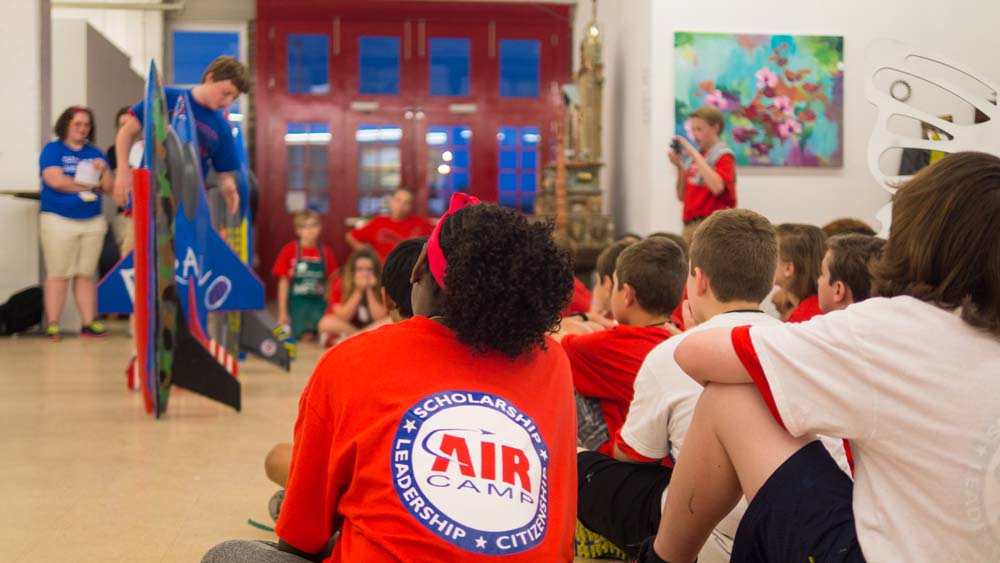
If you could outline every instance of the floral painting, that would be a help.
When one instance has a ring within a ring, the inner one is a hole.
[[[676,133],[691,137],[687,120],[690,113],[702,105],[717,106],[727,118],[723,140],[735,151],[738,165],[806,167],[836,167],[842,165],[843,137],[843,36],[746,35],[740,34],[676,32],[675,37],[675,113]]]

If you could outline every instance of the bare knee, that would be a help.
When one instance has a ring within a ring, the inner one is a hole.
[[[286,486],[287,482],[292,454],[292,445],[287,443],[280,443],[273,447],[268,453],[265,459],[265,472],[269,479],[282,487]]]

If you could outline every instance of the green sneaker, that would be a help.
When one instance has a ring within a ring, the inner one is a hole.
[[[106,327],[99,321],[94,321],[81,329],[81,337],[102,337],[106,335]]]
[[[45,333],[46,337],[52,340],[57,340],[61,339],[61,331],[58,323],[50,323],[46,326]]]

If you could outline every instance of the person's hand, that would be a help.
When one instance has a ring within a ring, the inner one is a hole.
[[[277,324],[281,326],[288,325],[289,325],[289,317],[287,313],[283,314],[279,314],[277,320]]]
[[[684,137],[682,136],[677,136],[676,139],[679,143],[683,152],[687,154],[693,158],[700,154],[699,150],[689,141]]]
[[[374,285],[373,281],[374,277],[370,272],[364,272],[360,271],[354,273],[354,284],[357,290],[364,292],[372,288]]]
[[[107,166],[104,160],[100,159],[92,159],[91,162],[92,166],[99,172],[103,174],[107,169]]]
[[[683,168],[683,164],[681,156],[675,151],[672,149],[667,152],[668,160],[678,168]]]
[[[236,215],[239,210],[240,198],[238,190],[234,179],[229,175],[221,175],[219,183],[219,190],[225,202],[226,207],[230,215]]]
[[[690,330],[698,324],[694,317],[690,304],[689,300],[685,299],[682,304],[682,316],[685,330]]]
[[[112,195],[116,203],[120,207],[124,207],[128,202],[128,197],[132,187],[131,184],[131,174],[129,170],[125,169],[126,170],[120,170],[118,174],[115,175],[113,191]]]
[[[606,312],[597,310],[593,310],[587,313],[588,320],[604,329],[608,329],[613,328],[617,324],[615,320],[608,318]]]

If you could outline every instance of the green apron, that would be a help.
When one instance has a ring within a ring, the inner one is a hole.
[[[290,289],[289,302],[289,313],[293,338],[298,339],[306,332],[316,332],[318,323],[325,312],[326,307],[325,288],[326,274],[324,248],[319,246],[320,261],[302,260],[302,254],[301,245],[297,244],[296,249],[296,261]]]

